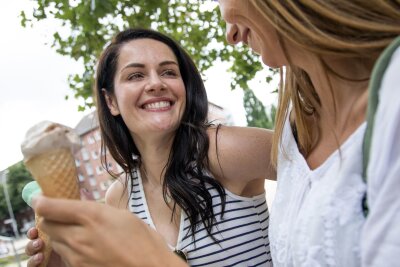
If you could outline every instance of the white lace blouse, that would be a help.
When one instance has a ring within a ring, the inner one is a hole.
[[[397,48],[383,77],[379,94],[380,100],[376,114],[368,170],[368,198],[369,214],[365,220],[360,203],[367,187],[361,179],[362,162],[362,143],[366,125],[362,124],[335,153],[333,153],[317,170],[310,170],[304,158],[299,152],[289,123],[286,123],[283,133],[282,146],[285,151],[280,151],[278,162],[278,179],[276,196],[271,209],[269,234],[271,254],[274,266],[293,266],[298,267],[321,266],[372,266],[376,267],[387,266],[400,266],[398,258],[400,254],[400,59],[400,48]]]
[[[304,158],[299,151],[291,129],[290,123],[287,121],[283,132],[282,149],[279,154],[278,165],[278,179],[276,196],[271,210],[270,227],[270,237],[271,253],[274,266],[292,266],[296,267],[327,266],[360,266],[360,241],[362,226],[365,220],[361,205],[366,186],[361,177],[362,163],[362,142],[366,124],[364,123],[347,139],[345,143],[324,162],[321,166],[314,170],[309,168]]]

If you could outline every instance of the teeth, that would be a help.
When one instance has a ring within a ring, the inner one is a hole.
[[[163,108],[168,107],[170,106],[170,102],[168,101],[159,101],[161,102],[156,102],[144,105],[144,108],[147,109],[159,109]]]

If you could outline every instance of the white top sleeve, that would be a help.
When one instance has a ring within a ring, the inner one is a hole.
[[[383,77],[381,88],[379,94],[380,99],[376,115],[372,138],[371,147],[370,159],[368,167],[368,187],[367,191],[369,211],[362,233],[361,244],[361,248],[362,266],[399,266],[400,244],[400,48],[398,48],[393,55],[390,63]]]

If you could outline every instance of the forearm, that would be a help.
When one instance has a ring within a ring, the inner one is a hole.
[[[126,255],[125,260],[125,264],[122,264],[122,266],[131,267],[157,267],[161,266],[168,267],[188,267],[189,265],[169,250],[167,251],[162,248],[155,249],[153,254],[146,253],[140,256],[141,260],[136,257],[132,257],[132,255]]]
[[[158,257],[154,265],[152,266],[156,267],[160,266],[171,267],[186,267],[190,266],[181,259],[179,257],[172,253],[168,253],[168,255],[166,255]]]

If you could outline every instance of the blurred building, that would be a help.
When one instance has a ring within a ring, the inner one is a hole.
[[[82,145],[82,149],[75,154],[75,160],[78,171],[78,176],[81,188],[87,189],[87,194],[95,200],[102,201],[104,198],[106,190],[112,182],[113,178],[103,167],[101,163],[101,138],[98,121],[95,111],[82,118],[75,128],[76,132],[81,137]],[[209,116],[208,120],[216,124],[220,123],[226,125],[233,125],[232,115],[223,108],[210,102],[209,104]],[[120,167],[107,152],[108,168],[114,172],[123,172]]]
[[[234,120],[233,122],[232,114],[226,110],[222,107],[210,102],[209,103],[209,108],[208,121],[212,122],[215,124],[220,124],[218,123],[225,125],[234,125]]]
[[[75,163],[77,168],[80,187],[86,189],[89,196],[96,200],[104,199],[105,192],[112,181],[112,177],[110,175],[103,167],[101,163],[101,136],[100,134],[98,121],[95,111],[82,118],[75,128],[75,130],[81,138],[82,146],[81,150],[75,154]],[[109,155],[109,168],[112,169],[117,166]]]

